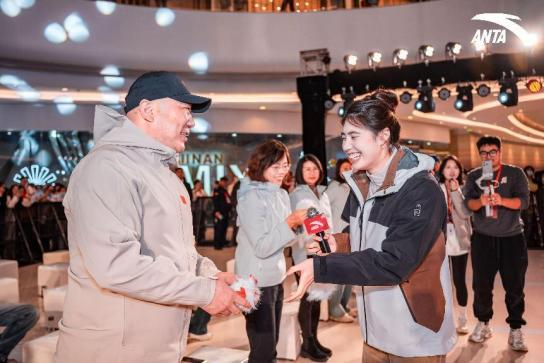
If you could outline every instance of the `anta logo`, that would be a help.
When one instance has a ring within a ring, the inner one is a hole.
[[[470,20],[476,20],[489,22],[500,26],[504,29],[477,29],[471,41],[474,45],[497,44],[506,44],[506,30],[509,30],[521,40],[525,46],[532,46],[536,44],[538,39],[537,35],[529,32],[515,21],[521,21],[521,18],[515,15],[500,13],[482,13],[475,16]]]

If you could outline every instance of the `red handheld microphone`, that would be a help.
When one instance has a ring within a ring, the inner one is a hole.
[[[329,243],[324,239],[325,231],[329,228],[328,223],[326,217],[322,214],[320,214],[316,208],[310,207],[307,213],[308,218],[304,220],[304,224],[307,234],[312,235],[316,235],[320,238],[319,245],[320,243],[320,248],[323,253],[330,253],[331,251]]]

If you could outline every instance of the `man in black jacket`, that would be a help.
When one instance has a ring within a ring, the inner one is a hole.
[[[218,187],[214,191],[213,195],[214,213],[214,248],[220,250],[226,245],[226,235],[230,213],[232,207],[231,198],[227,190],[228,182],[228,177],[221,177]]]

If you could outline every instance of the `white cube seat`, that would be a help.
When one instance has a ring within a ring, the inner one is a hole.
[[[44,288],[43,291],[44,324],[46,328],[51,330],[58,329],[58,323],[62,316],[63,309],[64,305],[64,300],[66,295],[67,287],[66,285],[58,287],[50,288]]]
[[[38,280],[38,293],[41,297],[43,288],[47,288],[58,287],[63,285],[67,285],[68,281],[68,263],[55,263],[57,264],[45,265],[39,265],[37,274]]]
[[[242,363],[248,358],[249,352],[244,350],[220,347],[210,346],[201,346],[187,356],[193,359],[198,359],[203,360],[207,362],[220,363]],[[186,362],[182,358],[182,362]]]
[[[283,305],[280,327],[279,338],[277,346],[277,357],[281,359],[296,360],[300,352],[301,346],[301,340],[300,327],[298,319],[299,302],[291,302]]]
[[[54,356],[58,339],[58,332],[54,332],[29,341],[23,344],[22,351],[22,359],[24,363],[53,363]]]
[[[47,252],[43,253],[43,264],[45,265],[49,265],[59,263],[69,263],[69,251],[67,250],[58,250],[60,251]]]
[[[19,303],[19,283],[18,279],[9,277],[0,278],[0,303]]]
[[[15,260],[10,260],[0,259],[0,278],[4,278],[5,277],[18,279],[19,278],[18,269],[18,262]]]

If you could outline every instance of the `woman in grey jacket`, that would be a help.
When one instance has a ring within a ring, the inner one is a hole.
[[[324,214],[331,229],[333,228],[331,210],[331,208],[327,194],[324,193],[326,187],[320,184],[324,178],[324,173],[323,168],[318,158],[311,154],[307,154],[298,161],[295,175],[295,179],[297,186],[294,191],[290,193],[291,209],[315,207],[320,213]],[[321,345],[317,338],[317,334],[320,312],[320,305],[321,301],[308,301],[308,294],[306,293],[301,300],[299,308],[298,318],[302,331],[303,341],[300,356],[319,362],[325,362],[332,354],[331,350]],[[292,246],[294,264],[299,263],[307,259],[308,254],[306,248],[306,244],[313,241],[312,236],[308,236],[305,232],[302,227],[298,232],[299,241]]]
[[[348,223],[342,220],[341,216],[350,192],[350,188],[343,174],[345,172],[351,171],[351,163],[348,158],[337,160],[334,180],[330,183],[325,191],[329,199],[331,207],[333,226],[332,233],[341,233],[349,227]],[[329,300],[329,319],[333,321],[344,323],[351,323],[356,320],[348,313],[351,313],[347,305],[352,292],[352,285],[337,285],[336,290],[331,296]]]
[[[304,261],[289,270],[289,274],[300,272],[299,289],[286,300],[298,299],[314,280],[318,282],[356,285],[359,322],[364,340],[363,362],[370,363],[389,361],[402,362],[445,362],[445,356],[455,345],[457,338],[453,319],[449,265],[445,250],[446,204],[442,193],[435,179],[430,174],[435,162],[428,156],[416,153],[399,145],[400,125],[395,113],[398,102],[396,93],[385,90],[378,90],[351,105],[342,121],[343,149],[352,162],[353,173],[345,176],[352,190],[342,218],[349,223],[349,236],[330,236],[329,243],[333,253],[322,254],[316,241],[310,245],[309,252],[317,252],[320,257]]]
[[[237,275],[247,278],[251,275],[255,277],[261,290],[261,300],[257,310],[245,315],[246,329],[250,346],[249,363],[270,363],[276,361],[276,345],[278,340],[283,298],[282,282],[286,271],[286,266],[283,249],[296,241],[294,229],[302,225],[306,216],[306,209],[296,210],[292,213],[287,192],[280,188],[283,180],[290,168],[290,160],[288,150],[284,144],[274,139],[258,146],[249,159],[247,177],[242,180],[238,194],[237,214],[239,230],[237,236],[237,247],[235,255],[235,270]]]
[[[450,258],[451,266],[457,301],[460,307],[457,323],[457,332],[460,334],[468,334],[466,310],[468,297],[466,282],[466,269],[469,250],[470,252],[470,240],[472,233],[472,228],[470,219],[471,213],[465,205],[463,194],[461,189],[462,181],[462,165],[455,155],[450,155],[442,160],[439,171],[440,179],[440,185],[446,199],[448,211],[448,217],[446,245],[446,253]]]

